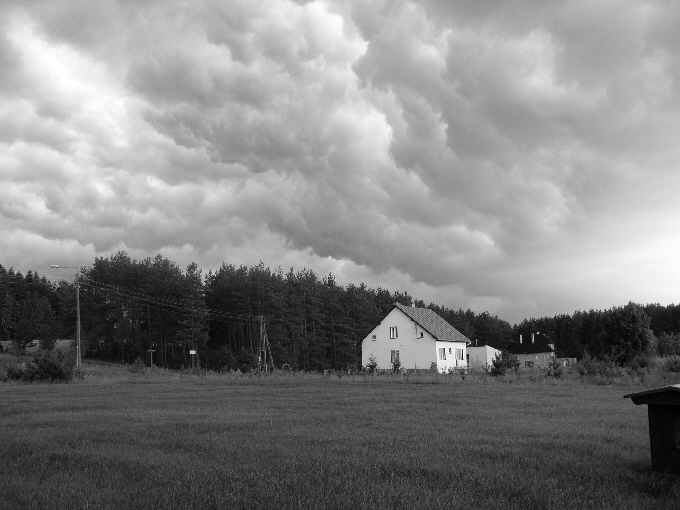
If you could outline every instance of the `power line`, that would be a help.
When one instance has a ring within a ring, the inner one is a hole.
[[[253,314],[238,313],[208,308],[201,308],[184,305],[179,302],[164,298],[150,295],[129,288],[117,286],[95,280],[85,275],[79,275],[81,286],[106,293],[111,298],[140,300],[148,304],[153,304],[156,310],[171,309],[189,315],[195,314],[199,310],[208,318],[215,321],[229,323],[237,321],[249,321],[255,318]],[[0,272],[0,283],[19,284],[43,286],[55,288],[59,286],[36,272],[29,270],[25,276],[21,270],[6,269],[2,268]],[[69,283],[64,279],[59,281]]]
[[[252,314],[247,314],[230,312],[208,308],[200,308],[184,305],[176,301],[150,295],[131,289],[116,286],[93,280],[84,277],[81,281],[81,285],[100,291],[104,292],[113,297],[139,300],[150,304],[154,304],[157,309],[163,308],[167,308],[179,311],[188,315],[192,315],[199,311],[214,320],[220,320],[224,322],[233,322],[236,320],[243,321],[252,320]]]

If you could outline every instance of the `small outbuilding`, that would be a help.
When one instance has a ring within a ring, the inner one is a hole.
[[[467,348],[467,357],[468,367],[471,369],[479,369],[488,370],[492,365],[493,360],[500,355],[501,351],[485,344],[479,345],[475,341],[475,345],[469,345]]]
[[[623,398],[630,398],[637,405],[648,405],[649,429],[652,466],[654,470],[673,472],[680,472],[680,384],[645,391],[626,395]]]

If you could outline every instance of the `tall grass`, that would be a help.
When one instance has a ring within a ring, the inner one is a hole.
[[[646,409],[621,398],[640,382],[592,385],[572,374],[564,380],[533,379],[526,372],[505,380],[473,374],[449,376],[430,374],[367,376],[340,374],[195,374],[154,370],[138,375],[114,366],[85,366],[86,378],[68,385],[0,384],[0,509],[27,508],[284,508],[387,508],[574,509],[675,509],[680,501],[680,476],[651,472]]]

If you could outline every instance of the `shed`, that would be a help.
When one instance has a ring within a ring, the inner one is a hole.
[[[648,411],[652,469],[671,472],[680,472],[680,384],[645,391],[626,395],[623,398],[630,398],[637,405],[648,405]]]

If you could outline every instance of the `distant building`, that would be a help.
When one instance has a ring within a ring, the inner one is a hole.
[[[446,372],[452,369],[467,368],[466,348],[469,340],[431,309],[410,307],[396,303],[380,322],[362,341],[362,365],[367,366],[372,356],[377,363],[377,369],[391,369],[395,360],[399,360],[401,367],[405,369],[429,369],[434,361],[439,372]]]
[[[546,336],[538,333],[531,333],[531,338],[523,339],[521,334],[518,342],[514,342],[509,345],[507,350],[512,354],[516,356],[522,367],[547,367],[549,362],[555,357],[554,344],[550,342]]]
[[[482,369],[486,370],[492,366],[492,362],[501,351],[490,346],[486,345],[469,345],[467,348],[467,355],[468,367],[471,369]]]

